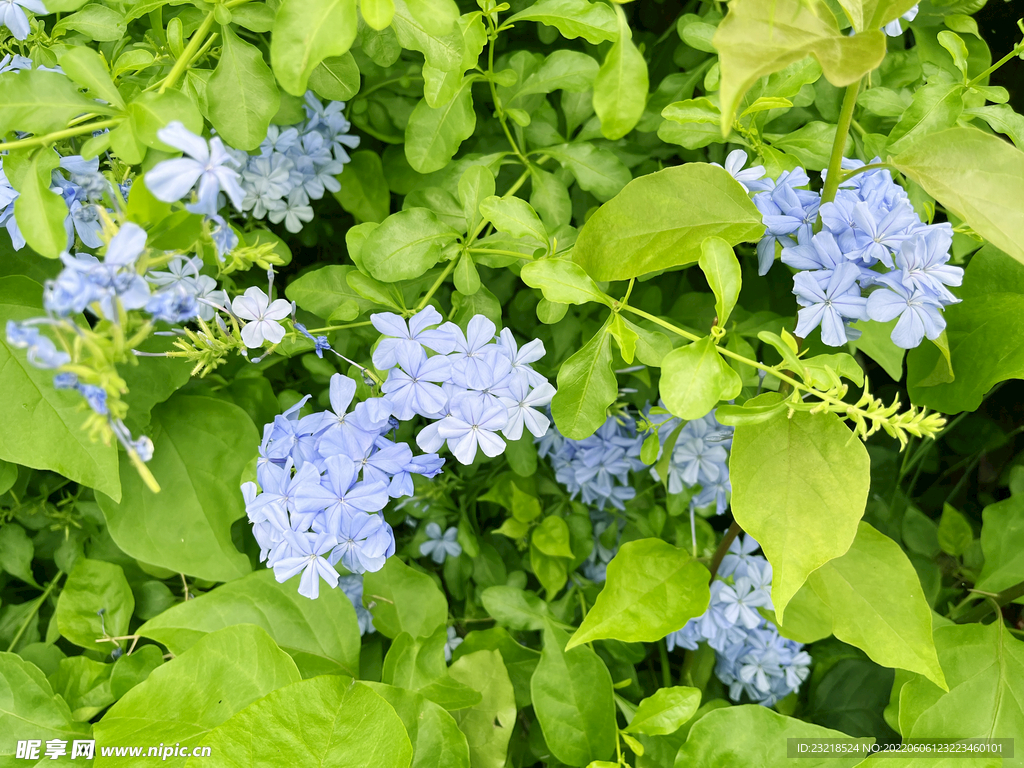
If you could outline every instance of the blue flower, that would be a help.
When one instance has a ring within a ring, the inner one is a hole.
[[[465,335],[456,324],[450,322],[443,324],[439,330],[446,331],[454,342],[454,347],[449,357],[453,365],[465,379],[476,380],[486,377],[488,370],[494,364],[488,359],[487,352],[493,347],[496,330],[494,323],[483,315],[477,314],[470,319]]]
[[[450,332],[431,328],[443,322],[440,314],[433,306],[429,305],[409,318],[408,325],[399,315],[392,313],[379,313],[371,314],[370,319],[374,327],[384,337],[379,342],[373,352],[372,358],[374,366],[380,370],[389,370],[399,363],[399,351],[413,352],[422,346],[444,355],[450,354],[455,347],[455,339]]]
[[[188,321],[193,319],[199,315],[200,307],[195,295],[184,287],[179,285],[158,292],[152,295],[147,303],[145,308],[155,319],[174,324]]]
[[[395,543],[392,528],[377,514],[359,514],[348,516],[341,516],[337,537],[338,543],[330,557],[332,564],[340,563],[352,573],[362,573],[368,571],[377,571],[382,568],[387,557],[395,552]]]
[[[30,363],[37,368],[46,369],[58,368],[69,363],[71,359],[68,353],[57,350],[53,341],[47,337],[42,335],[37,327],[23,324],[19,324],[12,320],[8,320],[6,326],[7,341],[11,346],[28,350],[27,357]]]
[[[470,393],[461,393],[452,399],[450,416],[441,422],[437,434],[447,441],[448,448],[463,465],[470,465],[475,458],[478,449],[487,456],[494,457],[501,454],[505,448],[505,442],[495,434],[507,425],[508,417],[507,409],[500,404],[488,405],[478,397]]]
[[[893,343],[902,348],[909,349],[917,347],[925,337],[934,340],[940,336],[946,324],[941,312],[941,302],[931,294],[918,288],[909,289],[902,284],[896,275],[883,275],[878,282],[884,286],[872,292],[867,301],[867,312],[871,319],[881,322],[888,322],[898,317],[900,318],[890,335]]]
[[[302,572],[298,593],[313,600],[319,596],[319,584],[322,579],[332,588],[338,585],[339,575],[325,557],[336,545],[336,540],[331,534],[323,532],[317,534],[286,531],[285,538],[291,551],[274,565],[275,578],[280,584]]]
[[[723,559],[718,570],[718,575],[722,577],[734,576],[738,578],[748,576],[748,572],[755,567],[757,562],[764,559],[755,555],[761,546],[752,536],[743,535],[736,537],[730,545],[727,553]]]
[[[846,320],[868,320],[866,309],[867,299],[861,296],[856,282],[860,272],[854,265],[847,263],[839,266],[833,271],[823,286],[812,272],[800,272],[794,278],[794,293],[803,308],[798,311],[797,335],[806,338],[812,330],[820,325],[822,341],[829,346],[841,346],[847,343]]]
[[[3,0],[0,4],[0,26],[6,26],[16,40],[21,41],[26,39],[30,31],[29,22],[25,10],[41,15],[46,15],[48,11],[40,0]]]
[[[324,464],[326,472],[321,481],[324,488],[327,492],[326,506],[321,505],[326,517],[326,529],[331,530],[339,530],[340,519],[345,516],[355,516],[365,513],[378,512],[384,509],[389,500],[388,485],[380,480],[357,482],[356,478],[358,471],[356,464],[349,457],[336,455],[325,459]]]
[[[242,296],[236,296],[232,302],[232,310],[235,315],[244,320],[248,320],[241,330],[241,337],[247,348],[259,348],[267,341],[277,345],[284,337],[285,331],[278,321],[291,315],[291,303],[284,299],[278,299],[271,302],[267,294],[258,287],[254,286],[247,289]]]
[[[269,211],[268,218],[275,224],[284,221],[286,230],[293,233],[301,231],[303,224],[313,220],[313,211],[309,204],[309,199],[302,187],[295,187],[288,195],[283,207]]]
[[[454,650],[463,643],[464,639],[458,636],[454,627],[450,626],[447,629],[447,639],[444,645],[444,651],[445,661],[450,663],[452,659]]]
[[[385,397],[392,405],[394,415],[400,420],[407,420],[418,414],[424,416],[436,416],[445,405],[447,398],[438,383],[446,381],[451,376],[451,363],[447,357],[440,355],[428,358],[422,348],[417,346],[411,350],[404,347],[398,353],[400,367],[392,368],[387,379],[381,387]]]
[[[361,575],[352,574],[340,577],[338,585],[354,607],[361,636],[376,631],[372,621],[372,615],[362,604],[363,588],[363,580]]]
[[[947,224],[928,228],[925,232],[916,234],[904,241],[895,258],[895,265],[900,271],[900,282],[907,289],[918,289],[930,294],[944,304],[960,301],[945,286],[961,286],[964,272],[962,268],[948,265],[950,256],[949,251],[952,241],[951,227]]]
[[[108,415],[107,394],[103,388],[93,385],[79,384],[77,388],[79,392],[85,399],[90,408],[96,413],[102,415]]]
[[[164,202],[176,202],[185,197],[197,185],[197,203],[188,206],[190,211],[214,216],[220,208],[219,197],[221,192],[225,193],[235,208],[241,210],[245,193],[239,183],[239,173],[227,165],[237,163],[226,150],[220,138],[216,137],[207,142],[187,129],[181,122],[173,121],[157,132],[158,138],[163,142],[184,152],[188,157],[162,161],[145,174],[146,186],[155,197]]]
[[[772,179],[764,180],[766,173],[764,166],[759,165],[744,169],[748,159],[747,153],[741,149],[736,149],[729,153],[725,161],[725,170],[748,192],[769,191],[773,185]],[[721,167],[716,163],[711,164]]]
[[[903,32],[900,22],[901,18],[909,22],[915,20],[919,10],[919,5],[915,5],[897,19],[886,24],[883,28],[884,33],[888,36],[893,37],[899,37]]]
[[[450,527],[442,533],[440,525],[435,522],[429,522],[425,528],[427,540],[421,543],[419,550],[421,555],[430,557],[435,563],[443,564],[448,556],[457,557],[462,554],[462,547],[456,540],[458,532],[456,527]]]
[[[515,441],[521,438],[524,427],[535,437],[543,437],[550,425],[550,421],[546,415],[538,409],[549,405],[556,389],[546,381],[538,387],[531,389],[528,380],[525,376],[521,378],[513,378],[507,387],[507,396],[499,396],[499,401],[507,410],[507,423],[501,433],[509,440]]]

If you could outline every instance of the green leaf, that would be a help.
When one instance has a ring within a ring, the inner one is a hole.
[[[466,51],[466,42],[461,30],[453,25],[449,31],[440,33],[431,29],[419,18],[419,14],[413,14],[405,0],[393,0],[394,8],[393,28],[398,41],[402,48],[422,52],[428,66],[447,72],[458,70],[463,64]]]
[[[948,504],[944,505],[938,528],[938,537],[940,545],[943,551],[955,557],[963,555],[971,544],[974,538],[973,531],[970,524],[964,515]]]
[[[82,427],[86,415],[82,410],[81,397],[75,392],[55,390],[52,384],[53,372],[40,369],[28,363],[24,350],[11,348],[3,334],[0,338],[0,389],[4,394],[0,408],[0,421],[5,427],[0,433],[0,459],[33,468],[53,470],[70,479],[119,499],[121,495],[121,486],[117,471],[118,455],[115,447],[92,441]],[[5,325],[10,320],[21,321],[42,315],[42,287],[25,276],[0,277],[0,324]]]
[[[832,12],[823,0],[741,0],[730,4],[728,14],[718,27],[713,43],[720,55],[721,75],[722,135],[726,137],[731,129],[736,109],[745,93],[760,79],[810,55],[818,61],[827,80],[835,86],[846,86],[857,81],[880,64],[886,52],[885,35],[877,28],[849,36],[840,29]]]
[[[636,125],[643,113],[649,88],[647,66],[643,57],[631,39],[631,33],[621,5],[614,2],[618,32],[617,38],[609,50],[593,84],[593,106],[601,122],[601,131],[605,138],[615,140],[622,138]]]
[[[259,627],[242,623],[205,636],[183,654],[154,670],[145,681],[131,689],[94,726],[94,736],[99,744],[138,744],[181,743],[182,747],[193,747],[202,742],[206,735],[237,712],[279,688],[299,681],[299,674],[291,658],[276,646],[270,637]],[[186,757],[173,757],[164,761],[167,766],[184,766]],[[103,760],[110,765],[130,765],[129,760]],[[227,760],[232,753],[224,750],[218,759]]]
[[[580,93],[591,89],[594,85],[599,69],[597,61],[589,55],[576,51],[561,49],[555,51],[545,58],[543,63],[523,81],[519,81],[509,91],[510,95],[503,99],[505,109],[522,108],[526,102],[525,97],[534,94],[546,94],[558,90]]]
[[[418,103],[409,117],[405,132],[405,146],[406,156],[412,168],[421,173],[428,173],[442,169],[451,161],[462,143],[472,135],[476,127],[476,113],[473,107],[471,86],[475,79],[471,76],[465,78],[451,100],[437,107],[431,107],[424,99]]]
[[[451,715],[438,705],[416,692],[369,681],[362,683],[390,704],[402,720],[413,748],[411,768],[433,768],[440,766],[455,768],[470,768],[470,755],[467,740]]]
[[[738,396],[743,386],[738,373],[724,361],[712,339],[708,336],[700,340],[674,350],[666,355],[661,364],[662,373],[659,385],[659,390],[666,407],[672,414],[687,420],[703,418],[721,401],[730,400]]]
[[[991,243],[1019,261],[1024,262],[1024,245],[1018,236],[1024,226],[1024,153],[1004,140],[975,128],[961,128],[957,127],[924,136],[891,160],[894,167],[919,184],[945,207]]]
[[[361,250],[361,263],[373,278],[389,283],[419,277],[437,262],[440,257],[442,247],[453,241],[458,235],[457,231],[443,222],[432,212],[425,208],[411,208],[389,216],[368,237]]]
[[[696,713],[701,701],[701,691],[697,688],[679,686],[658,689],[655,693],[641,701],[634,716],[625,730],[634,733],[641,733],[649,735],[667,735],[675,732]]]
[[[101,493],[97,498],[113,539],[124,552],[145,562],[211,581],[227,581],[250,573],[249,559],[233,545],[231,523],[245,516],[244,502],[237,487],[247,466],[255,457],[259,436],[249,417],[241,408],[222,400],[178,393],[152,410],[150,430],[154,437],[154,457],[148,466],[165,492],[155,494],[146,487],[133,466],[123,461],[121,469],[122,498],[120,503]]]
[[[123,656],[115,662],[110,677],[110,690],[115,700],[122,698],[128,691],[145,681],[152,671],[164,663],[162,650],[157,645],[145,645],[138,648],[130,655]]]
[[[348,52],[340,56],[325,59],[310,73],[309,86],[318,96],[324,99],[334,101],[348,101],[359,91],[360,81],[360,73],[357,64],[352,54]]]
[[[531,691],[534,710],[551,753],[562,762],[571,765],[583,765],[610,757],[615,749],[616,718],[611,675],[604,663],[591,648],[584,646],[566,650],[567,634],[549,623],[544,630],[544,643],[540,661],[531,680]]]
[[[362,18],[372,29],[380,31],[385,29],[390,26],[395,13],[395,9],[393,0],[362,0],[360,7]]]
[[[505,20],[505,25],[519,21],[536,21],[555,28],[567,39],[583,38],[593,45],[606,41],[616,40],[618,34],[616,20],[613,10],[603,3],[591,3],[586,0],[541,0]]]
[[[208,116],[211,123],[227,144],[238,149],[247,151],[256,149],[265,138],[271,120],[280,107],[280,97],[273,73],[264,61],[261,50],[238,37],[230,25],[222,25],[222,49],[219,61],[207,83]]]
[[[82,656],[76,656],[59,660],[58,670],[49,677],[49,681],[53,687],[56,694],[64,699],[72,709],[72,715],[75,720],[86,721],[93,717],[115,701],[110,682],[113,666]]]
[[[547,604],[535,594],[510,586],[494,586],[486,589],[481,593],[481,599],[486,610],[499,624],[515,630],[540,630],[544,628],[546,620],[553,616]]]
[[[915,5],[914,0],[839,0],[840,4],[846,12],[856,30],[861,31],[880,28],[889,22],[898,18]]]
[[[33,154],[19,182],[18,191],[20,192],[14,212],[18,226],[29,246],[39,254],[48,258],[57,258],[68,246],[68,237],[65,227],[65,220],[69,215],[67,205],[60,193],[51,190],[51,171],[58,166],[59,158],[52,149],[43,148]]]
[[[566,304],[585,304],[591,302],[598,302],[611,307],[612,300],[603,292],[592,278],[576,263],[562,259],[550,258],[530,262],[523,266],[521,273],[521,280],[531,287],[540,289],[548,301]]]
[[[287,760],[297,765],[379,766],[383,768],[406,768],[411,764],[413,749],[403,724],[392,706],[368,686],[340,676],[323,676],[291,683],[274,691],[241,710],[206,734],[201,743],[215,754],[224,766],[231,768],[253,768],[267,764],[267,756],[273,754],[288,755]],[[203,759],[188,760],[188,766],[202,766]]]
[[[55,695],[45,676],[39,668],[15,654],[7,652],[0,654],[0,699],[5,703],[0,709],[0,730],[10,735],[0,747],[0,758],[5,764],[16,765],[21,762],[15,757],[17,745],[15,734],[32,732],[30,738],[44,740],[59,739],[67,741],[89,738],[90,728],[88,723],[75,722],[68,706],[60,696]]]
[[[305,273],[289,283],[286,289],[287,298],[296,302],[299,307],[326,320],[331,317],[347,304],[351,304],[352,314],[349,321],[376,305],[354,289],[352,278],[360,277],[372,281],[351,265],[328,265]]]
[[[134,597],[120,565],[79,557],[60,594],[55,614],[56,622],[61,634],[70,641],[89,650],[98,650],[96,639],[126,635],[135,604]]]
[[[548,240],[546,229],[531,205],[524,200],[514,196],[501,198],[493,195],[482,200],[479,206],[480,213],[499,231],[520,239],[524,239],[536,242],[540,246],[547,246]]]
[[[154,148],[164,152],[179,152],[175,148],[165,144],[157,138],[157,132],[173,121],[180,121],[191,132],[201,135],[204,124],[203,118],[195,104],[181,91],[169,90],[162,93],[156,92],[141,93],[127,106],[131,119],[131,129],[136,140],[147,147]],[[123,123],[121,129],[126,127]]]
[[[555,159],[576,178],[577,182],[582,189],[592,193],[598,200],[605,201],[616,195],[631,180],[631,173],[615,153],[603,147],[598,147],[588,142],[573,142],[573,143],[548,147],[544,149],[544,153]]]
[[[352,154],[350,162],[346,164],[339,179],[341,189],[333,194],[343,208],[351,213],[360,221],[375,222],[381,223],[389,216],[391,200],[389,187],[384,176],[382,163],[380,157],[376,152],[363,150]]]
[[[903,114],[890,134],[886,148],[889,153],[898,153],[914,145],[916,141],[928,135],[955,125],[964,108],[964,85],[957,83],[935,83],[924,86],[914,94],[911,105]]]
[[[359,670],[360,633],[354,609],[344,593],[337,589],[323,591],[316,601],[300,596],[292,583],[279,584],[270,569],[261,569],[240,579],[230,582],[194,599],[178,604],[145,623],[137,632],[162,644],[176,655],[180,655],[209,633],[234,624],[254,624],[265,630],[282,650],[290,654],[304,678],[322,674],[344,674],[355,677]]]
[[[355,0],[283,0],[277,11],[270,47],[271,66],[282,88],[293,96],[303,96],[311,73],[324,59],[341,56],[349,50],[355,39],[358,23]]]
[[[375,628],[387,637],[394,638],[403,631],[415,638],[432,635],[437,628],[446,624],[448,611],[447,600],[429,576],[406,565],[398,557],[390,557],[380,571],[365,573],[363,595],[365,604],[371,607]]]
[[[999,502],[986,506],[983,511],[983,524],[981,532],[981,545],[985,560],[975,588],[989,592],[998,592],[1024,581],[1024,497],[1018,494]]]
[[[551,557],[563,557],[571,559],[574,557],[570,544],[569,530],[565,520],[553,515],[544,518],[538,526],[534,528],[531,537],[532,544],[543,553]]]
[[[60,65],[66,75],[74,81],[88,90],[91,95],[103,100],[112,106],[123,111],[125,102],[112,81],[106,61],[100,53],[84,46],[69,47],[60,57]]]
[[[730,480],[733,486],[732,507],[737,524],[759,542],[773,568],[772,601],[781,622],[788,603],[813,571],[850,550],[865,508],[870,482],[870,460],[862,442],[851,437],[850,430],[832,413],[795,412],[791,416],[783,412],[760,424],[736,427],[730,461]],[[778,395],[763,395],[753,403],[774,402]]]
[[[9,521],[0,528],[0,570],[5,571],[33,586],[38,587],[33,575],[31,566],[35,549],[24,528],[14,522]],[[17,477],[17,470],[15,465],[5,463],[7,467],[14,468],[12,486]]]
[[[1000,381],[1024,377],[1024,265],[991,246],[986,246],[973,256],[965,273],[963,287],[959,292],[964,301],[945,308],[946,330],[951,365],[956,377],[950,382],[947,374],[934,381],[933,372],[947,373],[948,369],[937,346],[924,344],[908,353],[908,392],[914,403],[952,414],[963,410],[972,411],[978,408],[991,388]]]
[[[738,299],[742,283],[740,265],[730,244],[718,237],[709,237],[702,242],[701,254],[698,263],[715,295],[716,302],[717,326],[724,327]]]
[[[592,434],[605,422],[608,408],[616,399],[618,392],[616,379],[612,366],[611,337],[603,328],[579,350],[563,363],[557,374],[557,391],[551,402],[552,413],[556,426],[563,435],[573,440],[581,440]]]
[[[730,245],[757,240],[763,235],[764,229],[760,214],[742,187],[724,169],[701,163],[688,163],[643,176],[631,182],[612,200],[600,208],[581,229],[573,253],[573,258],[597,281],[622,280],[695,262],[701,257],[703,240],[716,235]]]
[[[447,640],[447,628],[441,625],[430,636],[414,638],[407,632],[400,633],[391,645],[385,658],[382,669],[382,682],[411,690],[418,690],[447,675],[444,651],[444,647]]]
[[[54,32],[70,30],[81,34],[92,40],[106,42],[119,41],[126,33],[126,21],[123,14],[105,5],[95,3],[86,6],[81,10],[58,21],[54,27]]]
[[[81,94],[78,87],[64,74],[35,69],[18,72],[12,71],[0,75],[0,135],[16,130],[36,134],[44,134],[64,129],[72,118],[87,112],[110,113],[107,109]]]
[[[828,562],[809,576],[806,585],[794,597],[789,607],[812,606],[824,625],[831,625],[830,634],[865,651],[872,660],[884,666],[910,670],[924,675],[943,688],[945,683],[932,640],[932,613],[921,586],[917,572],[898,544],[862,521],[853,544],[845,554]],[[804,594],[808,590],[814,593],[813,599]]]
[[[793,762],[786,757],[786,740],[790,738],[809,739],[850,740],[849,736],[843,733],[782,715],[767,707],[751,704],[716,709],[707,713],[694,724],[676,758],[675,766],[723,766],[741,765],[745,768],[778,768]],[[851,757],[836,757],[833,753],[821,756],[812,754],[800,760],[802,768],[852,768],[864,759],[859,753]]]
[[[650,538],[626,542],[608,565],[605,585],[595,604],[569,642],[569,649],[599,639],[612,638],[626,642],[654,642],[681,627],[690,619],[701,615],[706,611],[710,599],[709,574],[706,568],[684,550],[674,547],[659,539]]]
[[[471,765],[475,768],[503,768],[506,763],[509,742],[516,723],[516,711],[514,690],[500,652],[483,650],[461,656],[449,667],[449,674],[455,680],[481,693],[483,698],[478,705],[451,713],[461,731],[465,734],[469,748]]]
[[[985,626],[978,624],[942,626],[935,630],[934,640],[949,689],[947,694],[923,677],[918,676],[903,685],[899,697],[899,729],[905,738],[988,738],[1024,732],[1024,714],[1019,693],[1024,685],[1024,644],[1005,629],[1001,620]],[[1001,763],[1008,766],[1011,760],[1005,759]]]

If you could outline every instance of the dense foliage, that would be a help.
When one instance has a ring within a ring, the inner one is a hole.
[[[175,745],[165,764],[491,768],[530,766],[774,766],[786,763],[787,738],[984,739],[1024,736],[1024,414],[1024,124],[1008,74],[1024,60],[1023,30],[979,0],[741,0],[683,3],[495,0],[0,0],[0,652],[0,765],[88,759],[75,742],[95,740],[97,765],[138,764],[103,748]],[[906,757],[900,765],[1024,765],[1017,756]],[[875,764],[865,754],[806,758],[806,766]]]

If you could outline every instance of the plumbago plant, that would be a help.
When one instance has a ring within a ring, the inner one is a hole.
[[[15,0],[0,4],[0,567],[0,762],[93,759],[98,765],[136,764],[124,747],[157,747],[168,764],[191,765],[195,748],[219,765],[528,766],[778,766],[791,738],[878,741],[1011,738],[1024,733],[1024,453],[1021,445],[1024,360],[1024,123],[1003,83],[1024,52],[1023,33],[976,0],[753,0],[619,4],[581,0],[188,0]],[[1022,765],[1022,757],[960,752],[945,765]],[[874,765],[864,751],[808,757],[807,765]]]

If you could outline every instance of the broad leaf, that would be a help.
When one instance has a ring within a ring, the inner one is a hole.
[[[634,716],[625,730],[634,733],[641,733],[649,735],[665,735],[673,733],[692,717],[700,705],[701,691],[695,688],[678,686],[658,689],[655,693],[641,701]]]
[[[215,728],[240,710],[279,688],[299,681],[299,674],[291,658],[276,646],[267,633],[254,625],[240,624],[205,636],[186,652],[154,670],[145,681],[133,688],[109,710],[94,727],[94,738],[101,744],[142,744],[179,743],[184,747],[195,747]],[[95,761],[98,766],[127,766],[137,762],[136,758],[101,757],[98,753]],[[164,757],[167,766],[184,766],[186,757]],[[219,759],[226,760],[231,753],[224,750]]]
[[[254,624],[265,630],[282,649],[291,655],[304,678],[322,674],[344,674],[355,677],[359,670],[360,633],[353,605],[340,589],[323,590],[317,600],[310,600],[298,594],[293,583],[279,584],[270,569],[261,569],[242,578],[223,585],[197,598],[178,604],[147,622],[137,630],[138,634],[156,640],[178,656],[209,633],[237,624]]]
[[[171,492],[152,493],[144,484],[129,461],[122,462],[121,477],[123,495],[120,503],[105,495],[97,495],[112,537],[122,550],[142,561],[211,581],[227,581],[250,573],[249,559],[235,548],[230,526],[245,514],[244,503],[238,488],[244,469],[255,456],[260,437],[246,412],[226,401],[178,393],[152,410],[150,431],[154,438],[154,457],[148,465],[162,488]]]
[[[342,188],[333,194],[343,208],[353,214],[359,220],[369,222],[381,222],[389,216],[391,200],[389,187],[385,178],[380,157],[375,151],[360,151],[352,154],[339,179]]]
[[[1019,494],[987,506],[983,511],[983,525],[981,533],[981,545],[984,556],[984,564],[976,585],[977,589],[989,592],[998,592],[1024,581],[1024,497]]]
[[[595,604],[569,642],[569,649],[599,639],[611,638],[627,642],[653,642],[684,626],[687,621],[703,614],[707,609],[710,599],[709,574],[706,568],[688,553],[659,539],[649,538],[624,543],[608,565],[606,583]]]
[[[455,768],[470,768],[470,756],[468,742],[451,715],[438,705],[416,692],[374,682],[362,682],[392,706],[404,725],[413,750],[411,766],[415,768],[434,768],[440,766]]]
[[[870,460],[862,442],[851,438],[851,432],[835,414],[796,412],[790,416],[784,411],[761,423],[736,427],[730,461],[730,480],[733,486],[732,507],[737,524],[759,542],[773,569],[772,600],[780,620],[784,623],[784,609],[811,573],[829,561],[846,554],[853,542],[866,504],[870,481]],[[775,402],[777,395],[763,395],[754,402]]]
[[[536,715],[551,753],[565,764],[583,766],[595,760],[606,760],[612,755],[616,744],[616,719],[611,676],[604,663],[591,648],[585,646],[564,650],[568,638],[565,632],[550,624],[544,629],[544,645],[540,661],[531,681],[532,699]]]
[[[662,374],[659,385],[659,390],[666,407],[672,414],[687,420],[702,419],[721,401],[730,400],[738,396],[742,388],[742,381],[736,371],[723,360],[713,339],[709,336],[666,354],[661,364]]]
[[[309,76],[317,65],[325,59],[344,55],[351,46],[357,33],[357,16],[355,0],[284,0],[277,11],[270,47],[271,64],[278,81],[286,92],[299,97],[305,93]]]
[[[841,640],[862,649],[877,663],[923,674],[942,688],[946,686],[932,640],[932,612],[923,592],[917,572],[898,544],[862,521],[853,544],[844,555],[828,562],[809,576],[806,584],[793,598],[788,608],[798,611],[810,609],[824,625],[831,625],[831,633]]]
[[[621,4],[613,4],[617,20],[618,36],[609,50],[593,84],[594,94],[593,103],[595,111],[601,121],[601,131],[605,138],[612,140],[620,139],[633,129],[644,112],[649,86],[647,64],[631,38],[631,34]]]
[[[486,610],[499,624],[515,630],[540,630],[544,628],[546,619],[552,616],[550,609],[546,603],[534,594],[511,586],[498,585],[487,588],[481,594],[481,599]]]
[[[36,134],[45,134],[66,128],[69,121],[79,115],[89,112],[108,112],[112,111],[81,94],[78,87],[65,74],[34,69],[25,71],[11,71],[0,74],[0,135],[16,130]]]
[[[569,439],[580,440],[592,435],[606,420],[606,409],[614,402],[618,392],[615,374],[612,367],[611,338],[606,329],[601,329],[577,352],[562,364],[557,377],[557,391],[551,402],[552,415],[559,431]]]
[[[211,123],[227,144],[239,150],[255,150],[266,137],[268,125],[280,107],[280,97],[273,73],[264,61],[262,52],[253,45],[242,40],[232,30],[231,25],[222,25],[223,45],[219,61],[207,83],[208,115]]]
[[[371,609],[376,629],[388,637],[394,638],[405,631],[414,638],[432,635],[436,629],[446,623],[448,609],[447,600],[429,576],[406,565],[398,557],[390,557],[380,571],[364,574],[363,601]]]
[[[716,298],[717,326],[724,327],[738,299],[742,283],[741,269],[732,247],[725,241],[718,237],[709,237],[703,241],[701,255],[698,262]]]
[[[552,258],[529,262],[522,268],[521,279],[529,286],[540,289],[548,301],[566,304],[585,304],[591,302],[598,302],[611,306],[611,299],[601,290],[590,276],[576,263],[565,260]]]
[[[521,21],[536,21],[555,28],[566,38],[571,39],[581,37],[593,45],[610,40],[615,40],[617,36],[617,25],[614,13],[606,4],[599,2],[592,3],[587,0],[541,0],[505,20],[505,24]]]
[[[432,212],[425,208],[411,208],[390,216],[371,233],[360,251],[362,264],[372,277],[388,283],[419,277],[438,261],[443,246],[453,241],[458,234],[453,228],[444,223]]]
[[[233,768],[255,768],[266,764],[268,754],[288,754],[288,761],[297,765],[361,765],[385,768],[407,768],[411,764],[413,749],[403,723],[391,705],[370,687],[341,676],[321,676],[312,679],[299,681],[278,689],[241,710],[209,732],[202,741],[223,765]],[[187,766],[202,766],[202,757],[188,761]]]
[[[449,673],[453,679],[481,693],[483,698],[480,703],[470,708],[457,711],[452,714],[460,729],[465,734],[469,748],[471,765],[475,768],[503,768],[506,763],[508,747],[516,721],[516,711],[514,691],[500,652],[483,650],[462,656],[450,666]]]
[[[68,207],[60,193],[51,189],[51,173],[57,166],[59,158],[52,149],[44,148],[35,152],[21,176],[18,188],[20,193],[13,211],[18,227],[29,246],[42,256],[55,259],[68,248],[69,238],[65,223],[69,215]]]
[[[121,567],[116,564],[79,557],[68,577],[57,602],[55,617],[60,634],[72,642],[89,650],[98,650],[97,640],[101,638],[122,636],[127,633],[130,619],[135,607],[135,599]],[[103,650],[112,650],[117,646],[110,645]]]
[[[413,169],[421,173],[429,173],[445,167],[452,159],[463,142],[473,134],[476,126],[476,113],[473,107],[471,86],[474,81],[474,77],[466,77],[452,99],[436,107],[431,107],[425,99],[419,102],[410,116],[405,130],[405,146],[406,156]]]
[[[713,44],[720,54],[721,73],[722,135],[726,136],[731,129],[737,107],[746,92],[760,79],[810,55],[817,59],[827,80],[835,86],[846,86],[857,81],[880,64],[886,52],[885,35],[877,28],[849,36],[841,30],[832,12],[823,0],[735,0],[715,33]]]
[[[1019,261],[1024,262],[1024,246],[1018,236],[1024,227],[1024,152],[1002,139],[977,129],[957,127],[925,136],[891,160],[894,167],[919,184],[946,208],[969,224],[975,231],[994,245]]]
[[[632,181],[613,199],[599,209],[581,229],[572,257],[597,281],[622,280],[695,262],[700,258],[704,239],[716,235],[731,246],[759,239],[764,231],[761,215],[744,190],[724,169],[701,163],[689,163],[644,176]]]

